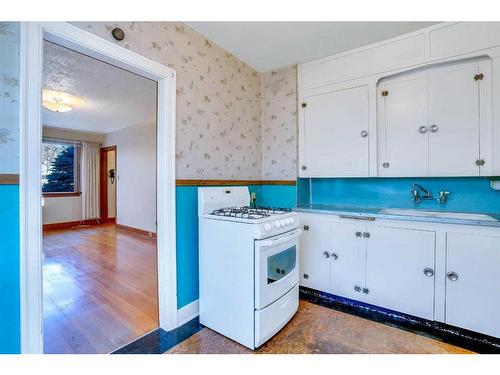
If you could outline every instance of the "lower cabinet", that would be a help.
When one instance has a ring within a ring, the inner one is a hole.
[[[447,233],[446,284],[446,302],[445,323],[500,338],[500,237],[458,233]]]
[[[451,325],[500,338],[500,230],[444,224],[420,225],[416,223],[397,221],[370,222],[359,220],[343,219],[333,215],[301,214],[301,222],[305,225],[301,240],[300,263],[301,285],[318,290],[430,320],[437,320]]]
[[[304,286],[322,291],[328,291],[330,287],[330,243],[331,235],[329,225],[329,216],[325,215],[301,215],[301,222],[303,226],[303,232],[300,239],[299,266],[300,284]]]
[[[370,225],[368,229],[369,237],[367,241],[366,272],[366,286],[368,290],[366,296],[366,302],[375,305],[431,320],[434,318],[434,285],[435,253],[435,232],[429,231]]]

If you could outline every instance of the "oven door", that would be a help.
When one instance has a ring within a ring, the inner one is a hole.
[[[256,309],[262,309],[280,298],[293,288],[297,284],[299,279],[298,272],[299,239],[301,232],[300,228],[274,237],[263,240],[255,240],[255,305]]]

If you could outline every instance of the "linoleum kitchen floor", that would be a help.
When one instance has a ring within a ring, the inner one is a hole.
[[[427,353],[446,354],[460,354],[473,353],[467,350],[426,337],[359,317],[334,310],[305,301],[301,300],[298,313],[277,335],[254,352],[231,340],[207,328],[200,331],[171,349],[166,353],[177,354],[223,354],[227,353],[242,354],[246,353],[293,354],[317,354],[322,353],[363,354],[389,353],[398,354],[423,354]]]
[[[43,290],[44,294],[44,353],[108,353],[158,327],[158,315],[156,261],[156,246],[155,242],[125,230],[117,229],[113,223],[73,229],[51,230],[44,232]]]

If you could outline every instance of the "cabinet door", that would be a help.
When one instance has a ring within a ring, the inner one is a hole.
[[[379,151],[378,170],[379,176],[428,176],[428,163],[427,102],[427,77],[418,77],[385,84],[381,89],[388,92],[386,96],[379,95],[380,104],[379,108],[382,112],[380,116],[382,127],[379,142]]]
[[[303,286],[315,289],[322,291],[329,292],[330,280],[330,261],[329,257],[330,239],[330,228],[328,216],[323,215],[305,214],[301,214],[300,219],[304,229],[300,239],[299,263],[300,283]],[[325,251],[329,258],[324,255]]]
[[[478,64],[466,64],[438,69],[429,76],[429,175],[434,176],[478,176],[480,170],[476,162],[479,158],[480,137],[479,126],[479,89],[478,82],[474,80],[474,76],[479,72]]]
[[[366,238],[363,235],[366,229],[366,225],[358,222],[332,222],[331,225],[331,293],[344,297],[358,300],[363,299],[362,289],[365,285]]]
[[[446,305],[445,322],[449,324],[500,338],[500,237],[484,236],[469,234],[448,233],[447,237],[446,284]]]
[[[300,175],[306,177],[369,176],[368,137],[368,89],[365,85],[310,97],[305,101],[306,107],[303,108],[302,155],[300,155]]]
[[[381,227],[369,225],[367,230],[371,237],[367,240],[367,278],[366,283],[368,290],[366,302],[376,305],[431,320],[433,320],[434,312],[434,279],[435,245],[435,232],[391,227]]]

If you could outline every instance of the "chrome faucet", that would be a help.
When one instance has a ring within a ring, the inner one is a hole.
[[[412,193],[412,199],[415,204],[421,203],[421,199],[422,200],[434,199],[430,191],[429,191],[420,185],[415,183],[412,186],[411,195]],[[422,191],[423,195],[420,194]]]
[[[427,200],[436,199],[439,204],[447,204],[448,195],[450,195],[450,191],[441,190],[438,198],[434,198],[431,192],[418,184],[414,183],[411,190],[412,199],[415,204],[421,203],[421,200]],[[420,194],[423,193],[423,195]]]

